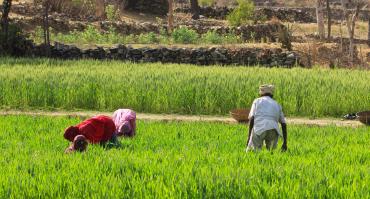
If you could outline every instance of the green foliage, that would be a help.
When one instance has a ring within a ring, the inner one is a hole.
[[[369,170],[370,153],[368,149],[368,142],[370,135],[367,128],[311,127],[289,126],[289,151],[285,153],[277,151],[272,153],[264,150],[258,153],[244,153],[246,136],[247,130],[244,125],[230,125],[206,123],[150,122],[138,121],[138,133],[134,139],[121,139],[121,148],[108,150],[96,145],[89,145],[86,152],[66,155],[62,153],[69,143],[63,138],[63,130],[67,127],[78,123],[82,119],[62,117],[2,116],[0,120],[0,143],[1,149],[0,198],[185,198],[243,198],[368,198],[370,181]]]
[[[82,38],[79,39],[82,39],[88,42],[92,42],[96,40],[101,41],[103,36],[93,25],[87,25],[87,26],[84,32],[80,33]]]
[[[122,43],[131,44],[137,43],[137,39],[136,36],[131,34],[132,35],[128,35],[124,37],[124,42]]]
[[[158,39],[156,34],[152,32],[151,32],[144,34],[140,34],[137,39],[138,43],[143,44],[147,44],[158,43],[159,41],[159,39]]]
[[[200,36],[199,34],[192,30],[186,28],[182,28],[176,29],[172,35],[168,36],[165,30],[161,29],[159,34],[152,32],[147,33],[143,33],[139,35],[121,35],[114,27],[110,27],[109,31],[103,32],[99,31],[92,25],[88,25],[84,31],[73,31],[67,34],[60,33],[56,34],[51,30],[51,40],[64,43],[83,44],[115,44],[120,43],[133,44],[137,43],[142,44],[171,44],[175,43],[180,44],[193,44],[199,42],[206,44],[238,44],[243,43],[241,37],[232,32],[228,33],[224,35],[221,35],[214,31],[209,31],[205,34]],[[43,30],[39,25],[35,30],[31,37],[36,43],[43,43]]]
[[[225,44],[238,44],[243,43],[243,41],[241,37],[242,36],[237,35],[233,32],[230,32],[223,36],[224,37],[223,40]]]
[[[110,27],[109,30],[103,33],[98,30],[92,25],[88,25],[84,31],[73,31],[68,34],[56,33],[58,34],[52,33],[51,34],[51,40],[64,43],[83,44],[110,44],[125,43],[125,39],[122,35],[118,34],[118,33],[114,27]],[[43,42],[43,31],[41,27],[36,27],[36,29],[32,35],[31,34],[31,39],[33,39],[36,43],[40,43]]]
[[[238,4],[238,8],[237,6],[227,17],[227,19],[230,25],[235,26],[245,25],[250,23],[250,21],[253,17],[254,11],[254,5],[252,1],[250,0],[237,0]]]
[[[44,37],[43,28],[41,26],[37,26],[33,32],[30,36],[32,40],[36,43],[42,43],[44,42],[43,37]]]
[[[103,35],[106,36],[102,38],[106,38],[105,41],[103,40],[106,44],[114,44],[123,43],[124,41],[124,40],[123,36],[119,34],[113,26],[111,26],[108,31]]]
[[[19,56],[17,55],[21,55],[25,52],[22,52],[27,48],[31,48],[32,44],[32,43],[28,41],[27,36],[22,30],[21,28],[14,24],[9,24],[8,28],[8,32],[7,37],[4,31],[3,31],[0,26],[0,54],[14,55]]]
[[[172,34],[172,37],[175,43],[192,44],[197,42],[199,36],[197,32],[195,30],[189,29],[185,27],[181,27],[175,29]]]
[[[119,9],[118,9],[113,5],[107,5],[105,11],[106,11],[107,19],[111,21],[116,21],[120,19],[120,13]]]
[[[240,36],[236,35],[232,32],[222,35],[219,34],[215,31],[208,31],[206,34],[202,35],[201,40],[201,42],[208,44],[238,44],[243,43],[243,42]]]
[[[213,6],[215,4],[215,0],[199,0],[199,4],[202,6]]]
[[[208,43],[215,44],[219,44],[223,43],[223,39],[222,36],[221,36],[215,31],[209,31],[205,34],[201,36],[203,37],[201,38],[203,42]]]
[[[274,97],[282,106],[285,114],[291,116],[324,117],[328,116],[335,117],[350,113],[366,110],[370,107],[370,88],[368,84],[370,80],[370,71],[349,70],[307,69],[296,68],[292,69],[245,67],[201,67],[188,65],[166,64],[136,64],[111,61],[94,61],[90,60],[72,61],[63,61],[43,59],[23,59],[1,58],[0,63],[0,107],[30,109],[78,109],[110,111],[120,107],[131,107],[139,112],[156,113],[203,114],[228,114],[231,109],[239,107],[249,108],[254,99],[258,96],[258,88],[260,84],[267,83],[275,84],[276,90]]]

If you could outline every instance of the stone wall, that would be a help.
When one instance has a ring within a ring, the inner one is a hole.
[[[149,13],[163,15],[163,16],[167,14],[168,10],[168,1],[166,0],[121,0],[123,4],[126,4],[123,7],[126,9],[132,10],[145,13]]]
[[[209,31],[215,31],[220,34],[234,33],[241,36],[243,40],[251,40],[253,39],[257,41],[264,39],[271,41],[277,41],[279,29],[285,30],[285,26],[281,24],[262,24],[242,26],[238,27],[216,26],[210,26],[203,24],[196,22],[194,23],[180,26],[185,27],[195,30],[199,34],[203,34]],[[145,22],[141,23],[129,23],[122,21],[102,21],[93,24],[98,28],[103,31],[108,31],[112,27],[114,27],[118,33],[126,35],[132,34],[137,35],[150,32],[159,33],[161,28],[166,30],[167,28],[164,24],[164,27],[154,23]],[[65,19],[56,15],[51,16],[49,21],[49,25],[54,31],[58,32],[67,33],[73,30],[83,31],[90,23],[86,22],[65,20]],[[35,27],[42,26],[43,22],[42,17],[36,17],[28,19],[20,19],[12,20],[12,22],[20,27],[25,30],[29,32],[33,31]],[[174,27],[181,27],[177,25]]]
[[[259,65],[267,67],[272,67],[276,66],[285,67],[292,67],[299,63],[299,56],[294,52],[284,51],[278,48],[267,49],[257,48],[242,48],[234,49],[217,47],[209,48],[167,48],[163,47],[157,48],[133,48],[129,46],[121,45],[109,48],[98,47],[90,49],[80,49],[75,46],[56,43],[51,49],[50,57],[60,59],[82,59],[117,60],[137,62],[150,62],[173,63],[177,63],[203,65],[239,65],[243,66],[254,65]],[[40,57],[46,57],[44,46],[35,46],[32,51],[28,51],[27,56]]]
[[[249,25],[236,27],[218,26],[209,26],[211,27],[194,25],[186,26],[188,28],[196,30],[199,34],[204,34],[208,31],[215,31],[220,34],[223,35],[229,33],[233,33],[237,35],[240,35],[244,41],[249,40],[247,41],[256,40],[254,41],[268,40],[274,42],[276,42],[278,39],[280,29],[285,31],[286,27],[284,25],[280,24],[259,24],[255,25]]]

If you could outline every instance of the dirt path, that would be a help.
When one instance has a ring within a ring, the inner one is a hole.
[[[202,115],[198,116],[185,115],[165,114],[154,114],[138,113],[136,117],[140,120],[153,121],[180,121],[197,122],[197,121],[226,123],[233,124],[238,123],[230,117],[224,116],[206,116]],[[46,111],[23,111],[5,110],[0,111],[0,116],[13,115],[20,115],[43,116],[56,116],[83,117],[88,117],[93,116],[99,114],[110,115],[113,113],[109,112],[81,111],[77,112],[57,111],[56,112]],[[317,126],[327,126],[332,125],[346,127],[357,127],[364,126],[359,121],[355,121],[347,120],[343,121],[339,119],[327,118],[319,119],[297,118],[287,118],[288,124],[302,125]]]

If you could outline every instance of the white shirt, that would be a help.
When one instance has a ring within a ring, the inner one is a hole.
[[[276,130],[280,136],[282,136],[281,132],[279,128],[278,122],[285,123],[286,123],[285,118],[280,105],[274,100],[271,97],[265,96],[255,99],[252,105],[249,116],[249,119],[254,116],[254,124],[253,131],[256,135],[260,135],[265,131],[273,129],[277,129]]]

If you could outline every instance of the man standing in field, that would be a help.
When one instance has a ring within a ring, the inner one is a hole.
[[[133,137],[136,133],[136,114],[133,110],[129,109],[119,109],[115,111],[113,115],[113,120],[116,128],[116,132],[117,136]]]
[[[76,147],[74,146],[80,146],[79,142],[83,142],[83,140],[87,140],[89,142],[93,144],[98,144],[96,143],[104,144],[110,141],[110,144],[119,145],[118,141],[115,134],[116,129],[113,121],[109,116],[99,115],[86,120],[75,126],[71,126],[66,129],[64,134],[64,138],[74,143],[66,151],[73,151]],[[79,151],[85,151],[86,147],[82,147]],[[87,146],[87,141],[85,145]]]
[[[249,118],[250,119],[247,151],[252,150],[261,150],[264,141],[266,144],[266,148],[269,150],[276,148],[278,141],[278,137],[281,136],[283,137],[283,141],[282,150],[285,151],[287,150],[287,127],[284,115],[281,106],[273,99],[274,85],[262,85],[259,89],[259,93],[260,97],[254,100],[250,111]],[[278,124],[279,121],[281,124],[283,133],[281,134]]]

